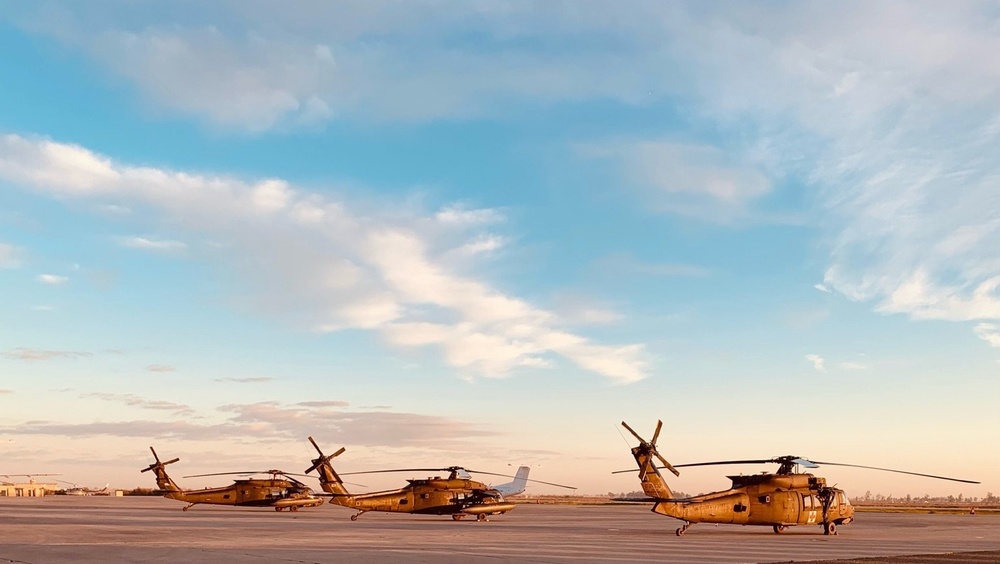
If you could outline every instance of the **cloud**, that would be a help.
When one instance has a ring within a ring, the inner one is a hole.
[[[326,401],[312,401],[300,402],[296,404],[300,406],[317,408],[332,407],[348,407],[350,403],[343,401],[330,400]]]
[[[185,249],[187,245],[180,241],[156,239],[152,239],[136,236],[125,238],[120,239],[121,245],[128,248],[154,251],[171,252]]]
[[[981,339],[987,342],[992,347],[1000,348],[1000,326],[990,323],[978,323],[974,329],[974,333]]]
[[[824,372],[826,371],[824,358],[822,356],[814,354],[805,355],[805,359],[813,364],[815,370],[819,372]]]
[[[824,293],[831,293],[831,290],[826,286],[822,284],[816,284],[815,283],[814,288]]]
[[[172,372],[176,370],[175,366],[156,364],[151,364],[146,367],[146,370],[152,372],[157,372],[161,373],[166,372]]]
[[[222,440],[273,440],[303,441],[306,436],[314,436],[322,443],[345,445],[364,445],[368,447],[413,447],[446,451],[459,451],[472,447],[472,441],[494,436],[494,433],[480,429],[468,423],[443,417],[397,412],[375,411],[347,411],[339,409],[336,402],[317,402],[322,405],[287,405],[276,402],[261,402],[249,404],[233,404],[222,406],[215,410],[225,418],[217,422],[195,422],[189,417],[179,420],[164,421],[148,420],[127,420],[112,422],[67,423],[41,420],[29,421],[16,426],[16,433],[27,435],[56,435],[72,437],[87,437],[107,435],[121,437],[164,438],[200,441]],[[158,404],[129,394],[107,394],[109,400],[151,409],[168,409],[154,406]],[[13,432],[14,427],[0,427],[0,432]]]
[[[843,362],[839,364],[841,368],[847,370],[867,370],[868,366],[860,363],[852,362]]]
[[[711,275],[711,270],[699,265],[679,263],[654,263],[642,262],[632,255],[627,253],[618,253],[605,256],[595,261],[592,268],[601,273],[612,273],[616,276],[629,274],[633,275],[652,276],[671,278],[694,277],[706,277]]]
[[[69,278],[64,276],[52,274],[41,274],[36,277],[36,280],[44,284],[56,286],[66,285],[69,281]]]
[[[21,258],[20,260],[21,251],[16,247],[10,244],[0,242],[0,268],[18,268],[21,264]]]
[[[90,397],[140,408],[154,410],[169,411],[177,415],[187,415],[194,414],[194,410],[189,406],[182,404],[160,400],[149,400],[133,394],[124,394],[95,392],[82,395],[81,397]]]
[[[90,352],[43,350],[17,347],[2,354],[6,358],[15,360],[32,361],[43,361],[57,359],[74,359],[92,356]]]
[[[615,140],[581,145],[578,149],[585,156],[613,159],[620,168],[621,174],[633,185],[643,190],[649,203],[659,211],[694,216],[714,221],[726,222],[745,216],[749,205],[772,191],[772,182],[752,163],[733,162],[732,152],[724,152],[717,147],[655,140]]]
[[[12,394],[14,393],[13,390],[7,389],[0,389],[0,394]]]
[[[273,380],[273,378],[267,377],[247,377],[245,378],[222,378],[214,380],[220,382],[250,383],[259,383],[268,382]]]
[[[406,347],[437,346],[448,364],[474,375],[501,376],[516,368],[550,366],[553,354],[618,382],[633,382],[647,375],[642,345],[606,346],[567,331],[565,319],[492,287],[488,283],[456,272],[449,258],[470,243],[466,225],[495,219],[487,212],[461,213],[453,206],[430,216],[402,208],[367,215],[319,193],[304,192],[277,178],[248,183],[237,179],[121,165],[80,147],[8,134],[0,137],[0,177],[21,183],[25,188],[71,201],[138,203],[155,213],[151,221],[161,221],[224,243],[220,247],[201,249],[245,295],[239,298],[258,311],[313,330],[326,332],[352,328],[378,331],[391,345]],[[466,260],[462,271],[475,267]]]

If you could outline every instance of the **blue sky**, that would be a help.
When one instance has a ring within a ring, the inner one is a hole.
[[[191,473],[255,466],[299,471],[309,465],[308,434],[330,449],[345,445],[344,470],[455,463],[491,471],[529,463],[539,479],[571,483],[587,494],[638,489],[635,477],[609,474],[632,463],[616,425],[623,418],[647,434],[663,418],[662,453],[673,462],[792,455],[980,479],[978,487],[830,467],[821,473],[850,491],[981,496],[1000,487],[1000,209],[1000,64],[997,4],[847,3],[695,3],[301,2],[231,2],[156,5],[121,2],[8,4],[0,8],[0,458],[6,472],[58,472],[75,483],[144,485],[149,444]],[[700,492],[726,486],[720,471],[690,469],[675,481],[679,491]]]

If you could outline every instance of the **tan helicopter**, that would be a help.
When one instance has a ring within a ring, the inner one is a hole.
[[[364,513],[374,511],[438,515],[450,515],[455,522],[469,515],[475,515],[478,521],[487,521],[489,515],[503,514],[513,509],[516,505],[506,501],[500,491],[485,484],[471,479],[468,472],[499,476],[508,475],[468,470],[460,467],[403,469],[345,473],[344,475],[396,472],[449,471],[448,478],[436,477],[424,479],[410,479],[407,486],[399,489],[358,494],[349,493],[340,477],[330,463],[331,459],[346,451],[343,447],[330,455],[325,456],[313,438],[308,438],[319,454],[305,473],[317,470],[322,489],[332,495],[329,503],[358,510],[350,517],[353,522]],[[571,489],[572,487],[535,480],[527,480]]]
[[[323,504],[323,499],[315,495],[311,489],[285,472],[278,470],[221,473],[186,476],[185,478],[219,475],[236,475],[269,474],[270,478],[257,478],[237,479],[229,486],[196,490],[183,490],[167,475],[164,466],[177,462],[179,457],[162,463],[151,446],[150,448],[156,461],[140,472],[154,471],[158,488],[166,492],[163,497],[186,502],[190,505],[181,508],[185,511],[198,504],[206,504],[263,507],[274,507],[275,511],[289,510],[296,511],[302,507],[316,507]]]
[[[821,464],[878,470],[974,484],[979,482],[890,469],[831,462],[815,462],[795,456],[783,456],[770,459],[721,461],[672,465],[657,452],[656,444],[663,422],[658,421],[652,440],[647,442],[623,421],[622,425],[639,440],[640,444],[630,449],[639,467],[639,477],[643,491],[655,503],[651,511],[684,521],[684,525],[675,531],[679,537],[692,525],[699,522],[771,526],[776,534],[794,525],[822,525],[825,535],[836,535],[838,526],[851,523],[854,518],[854,509],[843,490],[826,485],[825,479],[812,474],[796,472],[798,466],[814,468]],[[745,476],[727,476],[732,482],[731,489],[685,498],[675,498],[655,464],[657,459],[676,476],[681,475],[676,468],[716,465],[776,463],[780,465],[776,474],[765,473]]]

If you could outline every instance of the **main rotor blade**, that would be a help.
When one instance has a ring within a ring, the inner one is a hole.
[[[407,472],[443,471],[451,471],[451,468],[409,468],[405,469],[392,469],[368,471],[364,471],[343,473],[338,473],[341,475],[357,475],[361,474],[384,473]]]
[[[153,447],[151,446],[149,447],[157,463],[159,463],[160,462],[158,457]]]
[[[756,460],[742,460],[720,461],[692,463],[674,465],[674,468],[703,466],[724,465],[751,464],[773,463],[775,461],[771,459],[760,459]]]
[[[650,442],[652,444],[655,446],[662,427],[662,421],[658,419],[657,425],[652,438]]]
[[[308,439],[320,455],[321,457],[324,456],[320,448],[317,444],[313,437],[309,436]]]
[[[482,471],[468,469],[464,469],[470,473],[497,476],[503,477],[512,478],[516,479],[517,477],[512,475],[497,473]],[[539,483],[549,485],[560,487],[568,489],[577,489],[576,487],[553,483],[529,478],[525,478],[526,481]]]
[[[183,476],[183,478],[206,477],[212,476],[235,475],[249,475],[253,474],[264,473],[265,472],[251,471],[240,471],[238,472],[230,472],[208,473],[204,474],[192,475]]]
[[[937,479],[973,484],[980,484],[980,482],[976,481],[954,478],[927,474],[914,472],[891,469],[869,466],[841,463],[813,461],[816,464],[825,465],[829,465],[860,468],[891,472]]]
[[[627,422],[622,421],[621,424],[635,437],[642,443],[643,443],[647,442],[626,423]]]

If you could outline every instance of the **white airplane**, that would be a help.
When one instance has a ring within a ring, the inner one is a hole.
[[[528,466],[520,466],[517,471],[513,481],[508,483],[492,486],[495,489],[500,491],[505,496],[510,496],[519,494],[524,492],[527,484],[527,479],[530,469]]]

